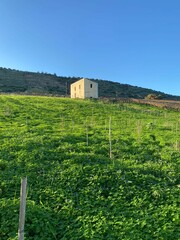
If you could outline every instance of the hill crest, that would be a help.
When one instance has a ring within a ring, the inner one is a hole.
[[[36,72],[22,71],[8,68],[4,68],[0,67],[0,93],[14,93],[32,95],[30,94],[41,95],[47,95],[70,96],[70,84],[82,78],[80,77],[70,77],[58,76],[54,74]],[[90,79],[90,80],[98,82],[99,88],[99,97],[114,98],[131,98],[144,99],[148,94],[152,94],[161,95],[161,98],[167,100],[180,100],[180,96],[176,96],[157,91],[150,89],[119,83],[106,80]]]

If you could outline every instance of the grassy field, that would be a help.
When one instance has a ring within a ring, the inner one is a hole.
[[[179,173],[180,155],[180,112],[132,103],[104,103],[100,101],[86,100],[75,100],[59,98],[14,96],[0,96],[0,240],[17,240],[20,186],[21,177],[28,176],[28,187],[25,232],[25,240],[42,240],[61,239],[65,240],[108,239],[143,240],[147,239],[172,240],[180,239],[179,217],[180,189]]]

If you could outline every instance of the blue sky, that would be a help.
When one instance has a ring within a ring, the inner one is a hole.
[[[60,76],[73,76],[109,80],[153,89],[180,96],[180,0],[64,0],[0,0],[0,66],[14,69],[41,72],[55,73]]]

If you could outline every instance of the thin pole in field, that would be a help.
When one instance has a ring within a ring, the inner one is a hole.
[[[112,142],[111,129],[111,123],[112,125],[111,121],[111,117],[110,116],[109,123],[109,155],[111,160],[112,158]]]
[[[137,130],[138,140],[140,143],[141,137],[141,128],[142,128],[140,120],[138,120],[137,125]]]
[[[27,177],[26,177],[22,179],[21,180],[21,185],[20,200],[20,204],[19,221],[18,238],[18,240],[24,240],[24,229],[25,219],[26,203],[26,193],[27,181]]]
[[[89,145],[88,132],[88,126],[86,124],[86,145],[88,146]]]

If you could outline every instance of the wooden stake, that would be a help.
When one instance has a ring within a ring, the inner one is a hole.
[[[88,134],[88,127],[86,125],[86,145],[88,146],[89,145]]]
[[[112,145],[111,132],[111,118],[110,116],[109,123],[109,154],[111,160],[112,158]]]
[[[19,221],[18,238],[18,240],[24,240],[24,229],[25,219],[26,203],[26,193],[27,181],[27,177],[23,178],[25,179],[21,179],[21,185],[20,200],[20,204]]]

